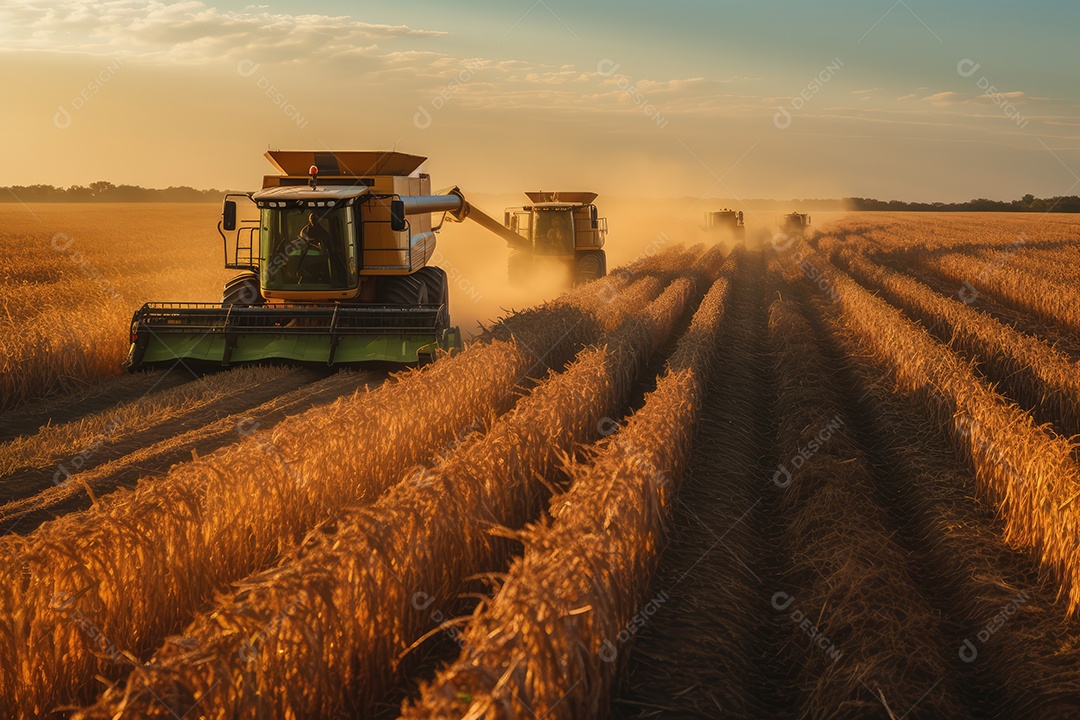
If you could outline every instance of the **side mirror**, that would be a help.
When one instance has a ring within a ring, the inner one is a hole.
[[[222,220],[222,226],[225,231],[235,231],[237,226],[237,205],[235,201],[230,200],[226,200],[223,205]]]
[[[392,231],[399,232],[406,230],[408,226],[406,218],[405,205],[401,199],[392,200],[390,204],[391,224]]]

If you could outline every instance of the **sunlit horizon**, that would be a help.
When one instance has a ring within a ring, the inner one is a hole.
[[[943,8],[927,2],[727,5],[694,2],[581,6],[558,2],[391,6],[334,2],[258,4],[186,2],[46,2],[0,3],[3,72],[9,78],[0,143],[0,185],[85,185],[98,180],[149,187],[255,188],[268,167],[262,156],[267,149],[397,150],[429,157],[424,167],[438,187],[456,184],[482,193],[510,193],[530,188],[585,187],[611,196],[749,199],[870,197],[911,201],[1011,200],[1030,192],[1042,198],[1070,194],[1080,182],[1080,98],[1067,59],[1080,12],[1075,5],[1041,3],[1023,8],[988,7],[968,1]]]

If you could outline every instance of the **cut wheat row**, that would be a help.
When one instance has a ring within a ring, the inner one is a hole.
[[[889,706],[902,711],[917,707],[921,716],[966,718],[950,669],[949,652],[934,609],[923,599],[908,569],[907,552],[894,541],[886,511],[876,502],[872,468],[854,436],[852,421],[843,404],[841,387],[820,349],[813,329],[791,301],[778,300],[770,307],[770,337],[776,364],[778,398],[775,412],[782,473],[773,480],[782,487],[776,506],[784,522],[783,540],[789,562],[778,586],[770,590],[770,603],[787,638],[787,663],[797,669],[792,681],[799,687],[800,718],[861,718],[873,716],[885,697]],[[791,462],[796,456],[806,459],[800,465]]]
[[[761,594],[761,573],[773,562],[774,542],[762,532],[770,514],[762,504],[762,481],[772,440],[773,382],[768,350],[765,300],[769,297],[763,253],[755,252],[731,276],[715,363],[716,372],[711,373],[684,478],[669,521],[670,530],[652,584],[651,603],[645,603],[638,622],[623,631],[606,650],[628,656],[613,699],[612,714],[624,718],[653,716],[661,709],[669,717],[709,717],[720,706],[731,720],[767,717],[776,706],[774,693],[761,691],[775,675],[763,660],[770,642],[761,627],[767,611],[766,603],[746,601]],[[633,653],[623,642],[633,635]],[[722,534],[723,547],[714,544]]]
[[[199,618],[185,633],[185,645],[166,645],[149,666],[131,673],[125,691],[110,692],[80,718],[169,717],[169,710],[197,697],[199,712],[216,717],[240,716],[318,718],[343,714],[369,716],[384,695],[405,649],[432,628],[432,620],[464,590],[468,576],[496,571],[505,565],[510,545],[491,533],[493,527],[518,528],[537,515],[562,458],[580,443],[596,438],[602,420],[623,406],[645,362],[672,331],[694,293],[692,280],[677,279],[658,299],[608,337],[603,347],[584,350],[565,372],[549,377],[485,434],[467,442],[433,469],[412,473],[372,506],[361,508],[340,519],[333,535],[316,535],[297,556],[247,584],[241,594]]]
[[[1030,559],[1003,544],[997,520],[971,501],[976,492],[973,474],[956,463],[956,454],[945,435],[927,425],[924,412],[915,403],[875,384],[881,370],[860,359],[862,352],[856,340],[825,321],[826,330],[848,356],[854,358],[855,369],[869,389],[863,396],[867,413],[873,417],[875,438],[887,438],[880,459],[890,469],[883,490],[893,502],[893,512],[906,519],[902,533],[913,554],[922,587],[931,588],[947,619],[952,663],[972,702],[972,713],[981,717],[1070,718],[1080,717],[1080,647],[1061,639],[1080,632],[1080,620],[1063,623],[1053,605],[1056,593],[1053,584],[1037,576]]]
[[[1080,509],[1074,501],[1080,494],[1080,470],[1073,459],[1069,441],[1037,425],[1030,415],[998,394],[978,378],[970,366],[896,309],[864,288],[815,253],[806,249],[833,288],[841,319],[879,366],[893,372],[897,391],[917,397],[972,463],[982,494],[998,508],[1006,523],[1006,541],[1033,551],[1043,566],[1051,571],[1060,584],[1070,616],[1080,607]]]
[[[910,277],[875,264],[856,254],[842,253],[841,258],[855,278],[867,285],[884,293],[887,299],[898,305],[936,334],[943,334],[967,355],[976,359],[990,371],[994,380],[1007,389],[1010,395],[1022,405],[1046,414],[1066,436],[1080,435],[1080,372],[1069,358],[1037,338],[1021,333],[989,316],[955,300],[941,296],[925,285]]]
[[[196,380],[160,390],[69,422],[50,423],[39,428],[29,428],[27,433],[8,442],[0,443],[0,485],[10,478],[4,476],[21,474],[32,469],[54,468],[62,461],[78,456],[91,446],[95,447],[95,460],[99,449],[166,421],[174,419],[179,414],[210,406],[221,401],[244,394],[260,385],[276,383],[294,371],[284,367],[254,366],[208,375]],[[62,469],[72,475],[83,467],[74,467],[75,463],[67,463]]]
[[[1038,278],[1060,289],[1064,288],[1069,290],[1075,285],[1078,250],[1075,245],[1050,249],[1033,244],[1023,246],[1015,244],[1011,246],[979,249],[971,254],[984,264],[984,267],[1000,267],[1009,271]]]
[[[691,445],[708,375],[712,370],[732,265],[727,265],[699,308],[653,392],[648,394],[645,404],[611,440],[594,449],[592,463],[573,467],[571,489],[551,502],[552,523],[531,528],[524,536],[525,554],[513,563],[504,585],[488,607],[477,614],[465,634],[465,651],[423,689],[420,700],[404,709],[404,717],[522,717],[577,718],[606,716],[619,663],[615,662],[620,634],[642,606],[657,562],[667,514]]]
[[[956,283],[958,291],[966,288],[968,292],[985,292],[1007,305],[1075,332],[1080,332],[1080,294],[1074,288],[1062,286],[1031,274],[1010,269],[1007,262],[989,261],[959,253],[948,253],[941,255],[919,256],[919,264]]]
[[[21,717],[39,717],[59,704],[88,699],[94,676],[121,677],[128,657],[143,659],[167,635],[181,629],[196,610],[229,583],[270,565],[317,523],[334,518],[346,503],[373,500],[408,468],[431,457],[467,428],[487,424],[513,404],[520,384],[547,366],[561,367],[580,347],[601,337],[605,328],[637,312],[663,288],[663,277],[645,277],[620,290],[617,303],[597,300],[597,287],[585,286],[569,297],[506,321],[518,340],[485,343],[379,387],[283,422],[271,433],[256,434],[224,452],[175,467],[167,477],[107,496],[90,510],[56,519],[24,538],[4,538],[0,574],[0,704]],[[680,253],[650,259],[652,269],[679,270]],[[419,407],[425,422],[414,422]]]

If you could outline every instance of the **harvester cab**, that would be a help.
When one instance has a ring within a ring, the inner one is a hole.
[[[715,232],[728,232],[734,237],[740,239],[745,236],[745,231],[744,216],[742,211],[737,211],[725,208],[719,211],[705,212],[705,230]]]
[[[783,232],[789,235],[800,235],[804,234],[811,224],[811,218],[809,214],[794,212],[781,216],[778,220],[778,224]]]
[[[218,230],[224,245],[226,267],[241,272],[225,285],[221,303],[148,303],[134,314],[127,367],[132,370],[148,364],[187,362],[224,366],[267,359],[328,365],[369,362],[414,364],[433,357],[440,350],[454,351],[460,344],[459,332],[450,323],[447,279],[444,270],[429,265],[437,241],[430,214],[460,208],[463,197],[431,195],[429,175],[417,172],[426,158],[394,152],[350,152],[270,151],[266,156],[281,174],[266,176],[259,192],[227,194]]]

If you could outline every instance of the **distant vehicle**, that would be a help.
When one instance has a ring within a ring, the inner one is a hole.
[[[508,262],[508,273],[511,284],[517,284],[527,280],[532,274],[534,260],[538,258],[556,259],[569,267],[575,285],[607,275],[606,252],[602,249],[606,241],[607,227],[606,218],[600,218],[594,201],[598,193],[588,192],[541,192],[526,192],[531,204],[519,207],[508,208],[505,212],[504,226],[528,240],[528,248],[512,249]]]
[[[811,224],[811,215],[803,213],[793,212],[784,215],[778,220],[778,224],[783,232],[789,235],[801,235],[805,233],[807,229]]]
[[[567,267],[575,285],[607,275],[606,253],[603,249],[608,229],[606,218],[600,218],[594,201],[598,195],[592,192],[542,191],[525,193],[532,204],[506,208],[502,225],[466,201],[460,190],[454,187],[448,193],[461,197],[460,208],[448,212],[449,220],[461,222],[468,218],[507,240],[511,250],[508,262],[508,277],[512,285],[524,284],[533,274],[538,260],[554,261]]]
[[[719,211],[705,212],[705,229],[711,231],[728,231],[735,237],[740,239],[745,236],[745,228],[743,212],[729,209],[724,209]]]

